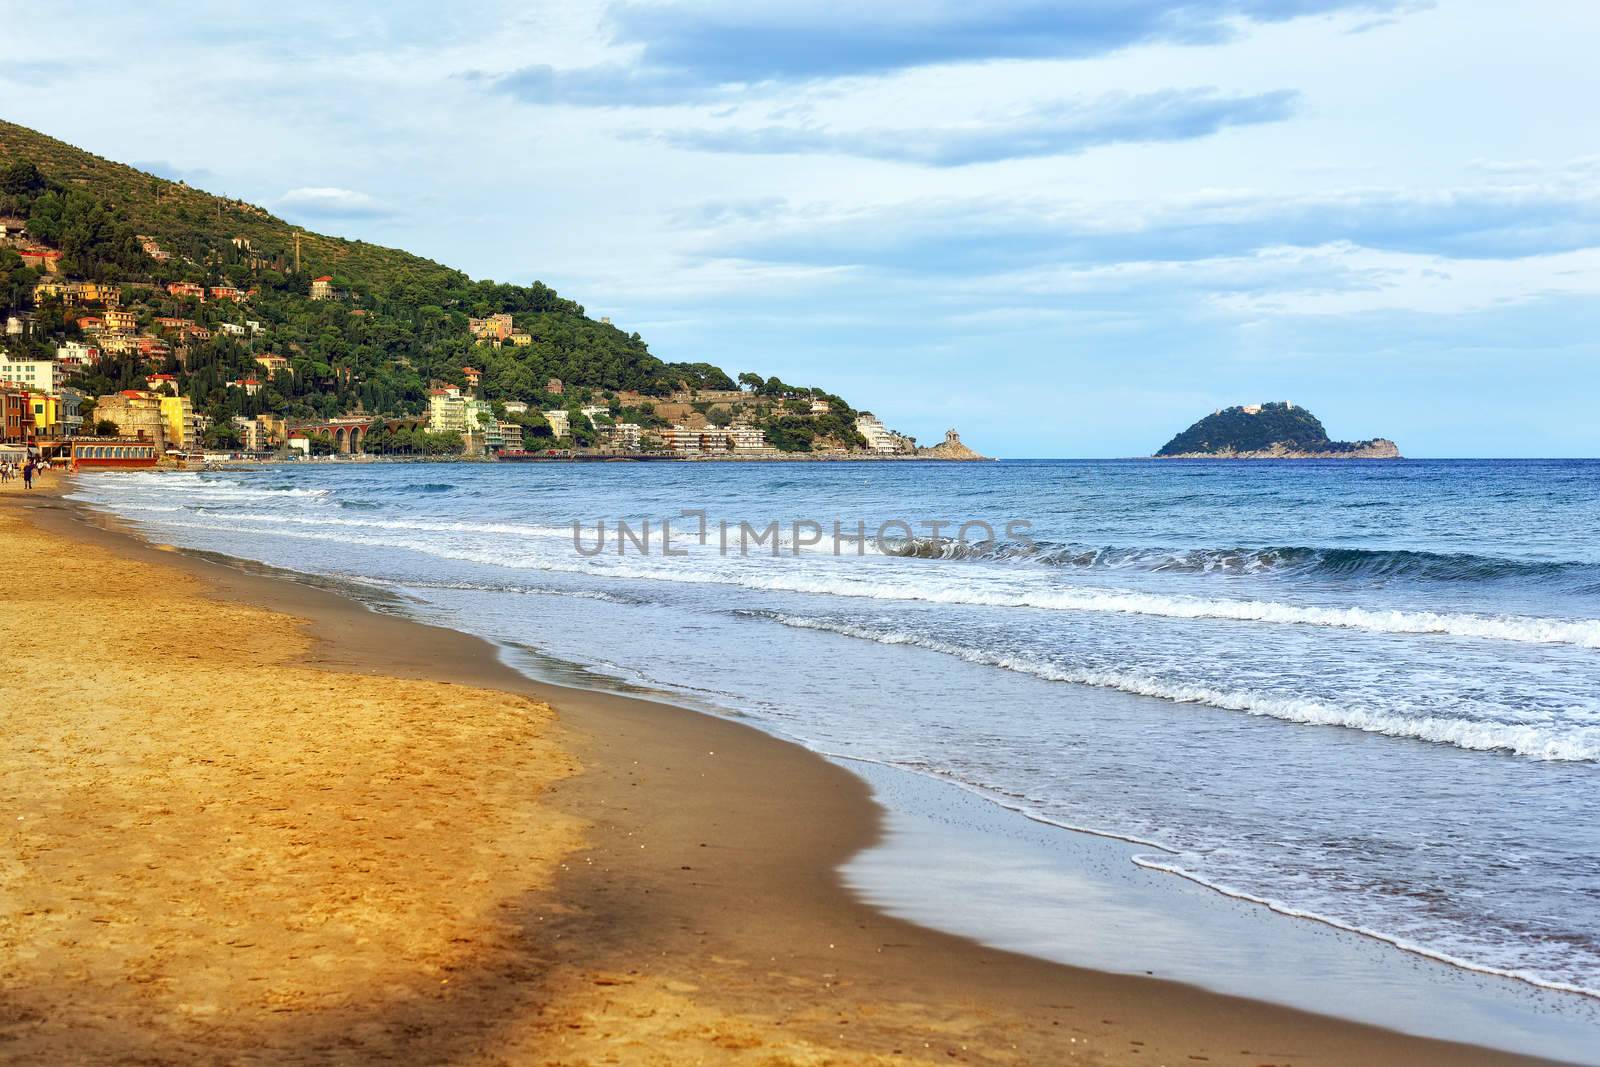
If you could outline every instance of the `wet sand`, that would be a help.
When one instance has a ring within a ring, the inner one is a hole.
[[[0,713],[7,739],[0,775],[0,1060],[7,1062],[677,1064],[1019,1063],[1512,1064],[1536,1060],[1413,1037],[1167,982],[1060,966],[903,923],[864,905],[841,886],[837,866],[877,838],[881,820],[864,783],[838,766],[749,727],[648,701],[537,685],[504,665],[484,641],[379,613],[325,590],[148,546],[54,496],[55,474],[40,491],[0,490],[0,563],[9,577],[0,600]]]

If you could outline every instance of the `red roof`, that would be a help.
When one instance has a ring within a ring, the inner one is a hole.
[[[148,376],[147,381],[177,381],[176,376],[169,374],[156,374]]]
[[[329,282],[333,281],[332,276],[322,276],[315,279],[313,279],[317,282]]]

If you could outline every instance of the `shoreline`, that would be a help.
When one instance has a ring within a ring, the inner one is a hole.
[[[542,961],[568,983],[587,977],[590,991],[578,1015],[612,1036],[589,1048],[579,1032],[560,1034],[559,1052],[579,1063],[637,1024],[641,1002],[677,1020],[671,1048],[652,1063],[692,1057],[827,1052],[858,1062],[907,1062],[910,1057],[979,1062],[1053,1062],[1081,1053],[1090,1062],[1165,1062],[1195,1058],[1238,1063],[1548,1063],[1482,1048],[1434,1041],[1161,980],[1080,969],[1006,952],[889,917],[858,899],[843,883],[838,868],[882,837],[883,817],[862,780],[803,748],[739,723],[659,702],[534,682],[504,663],[493,645],[465,634],[375,612],[341,594],[150,546],[108,518],[37,490],[26,511],[33,526],[138,562],[175,569],[203,582],[205,596],[300,618],[312,644],[299,662],[317,670],[465,685],[521,695],[556,708],[556,736],[584,770],[550,786],[548,804],[587,823],[586,843],[534,905],[546,910]],[[516,997],[499,989],[489,1005],[500,1015]],[[512,1020],[481,1020],[497,1036]]]

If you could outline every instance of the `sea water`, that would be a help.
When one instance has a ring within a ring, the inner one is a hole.
[[[1138,842],[1128,862],[1467,967],[1558,990],[1600,996],[1600,461],[1232,462],[1040,461],[992,463],[286,465],[248,473],[85,475],[75,495],[142,524],[150,537],[396,592],[414,615],[492,638],[528,670],[670,694],[678,702],[745,719],[822,751],[950,779],[1034,818]],[[649,551],[615,537],[618,519],[636,535],[650,521]],[[672,519],[671,555],[662,554],[661,519]]]

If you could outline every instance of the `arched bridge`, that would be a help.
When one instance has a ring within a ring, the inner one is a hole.
[[[321,421],[293,423],[289,428],[289,434],[309,436],[325,434],[333,441],[337,452],[341,454],[363,453],[365,440],[373,428],[381,425],[389,431],[426,429],[428,424],[427,416],[408,416],[389,418],[378,418],[362,416],[343,416]]]

